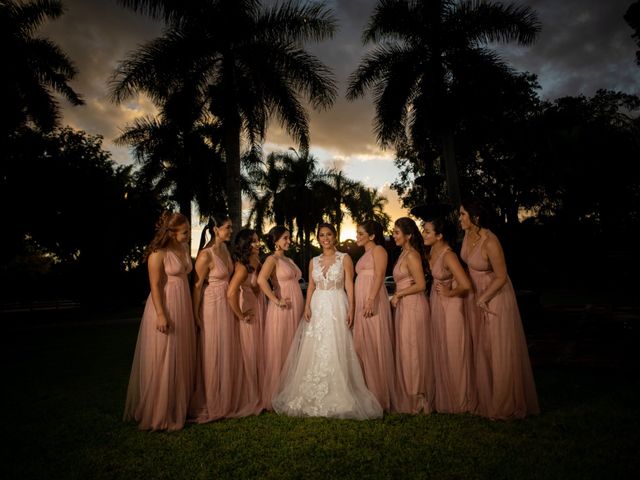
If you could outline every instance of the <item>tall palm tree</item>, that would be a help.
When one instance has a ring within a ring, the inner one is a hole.
[[[454,148],[454,134],[457,121],[470,111],[477,111],[499,100],[501,79],[512,75],[511,69],[485,44],[496,41],[506,42],[515,40],[522,45],[532,44],[541,28],[535,14],[530,8],[478,0],[379,0],[363,34],[363,42],[378,43],[363,59],[351,77],[347,95],[351,100],[361,96],[369,89],[373,90],[376,108],[375,129],[379,143],[384,147],[397,145],[409,137],[426,168],[433,159],[429,153],[429,141],[440,145],[450,200],[457,204],[461,200]]]
[[[154,84],[172,78],[178,72],[186,70],[192,72],[196,82],[193,88],[207,99],[211,113],[220,120],[226,172],[226,194],[230,217],[239,225],[241,218],[241,146],[244,141],[251,145],[263,140],[269,119],[275,116],[300,146],[306,148],[309,142],[308,117],[302,101],[306,98],[314,109],[331,106],[336,94],[336,87],[329,69],[302,47],[305,42],[322,40],[331,36],[337,26],[330,10],[319,4],[299,5],[295,0],[265,9],[260,0],[197,0],[186,2],[166,0],[118,0],[125,6],[166,21],[169,27],[160,41],[153,41],[143,46],[120,65],[116,74],[115,98],[121,101],[135,92],[153,89]]]
[[[73,105],[82,105],[84,100],[72,89],[68,82],[76,75],[77,71],[72,61],[57,44],[48,39],[36,36],[36,31],[46,20],[59,18],[63,13],[62,1],[33,0],[29,2],[4,0],[0,3],[0,42],[3,47],[3,72],[0,76],[0,104],[2,108],[0,127],[3,136],[15,131],[19,127],[30,124],[44,131],[48,131],[55,127],[59,119],[59,108],[54,93],[61,96]]]

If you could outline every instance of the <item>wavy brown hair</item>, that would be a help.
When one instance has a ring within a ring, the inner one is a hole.
[[[180,228],[189,222],[186,216],[177,212],[164,211],[156,223],[155,229],[155,235],[147,247],[143,258],[145,262],[151,253],[167,247],[173,236]]]

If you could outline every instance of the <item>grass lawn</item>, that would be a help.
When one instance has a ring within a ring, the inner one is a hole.
[[[637,371],[549,366],[534,371],[543,413],[537,417],[515,422],[494,422],[468,415],[434,415],[426,416],[390,415],[381,420],[363,421],[288,418],[272,414],[186,427],[182,432],[152,433],[138,431],[135,425],[120,422],[137,330],[137,322],[96,323],[5,328],[2,345],[3,361],[8,378],[4,396],[7,401],[5,413],[2,478],[121,479],[238,478],[336,478],[539,479],[636,478],[640,469],[640,400]]]

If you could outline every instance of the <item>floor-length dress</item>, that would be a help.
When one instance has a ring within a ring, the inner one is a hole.
[[[374,261],[372,248],[361,257],[357,263],[355,268],[357,275],[355,283],[355,314],[353,330],[353,336],[354,346],[360,362],[367,387],[374,395],[384,410],[390,412],[395,405],[395,367],[393,353],[393,329],[390,305],[388,295],[383,283],[376,295],[373,310],[374,314],[370,317],[364,317],[364,308],[367,300],[371,295],[372,284],[374,283]]]
[[[195,325],[192,310],[188,278],[192,265],[185,248],[184,258],[179,258],[172,250],[166,249],[164,257],[164,268],[166,275],[166,282],[164,286],[164,306],[169,326],[169,331],[166,335],[156,330],[157,316],[151,295],[148,297],[142,319],[132,366],[125,407],[124,419],[138,421],[140,429],[155,430],[177,430],[182,428],[186,420],[190,398],[193,391],[196,361]]]
[[[434,386],[432,356],[429,350],[430,340],[430,315],[428,301],[424,292],[419,292],[401,297],[396,305],[394,318],[395,330],[396,397],[396,410],[401,413],[430,413],[433,409]],[[393,271],[393,275],[396,286],[396,292],[407,288],[415,283],[411,275],[400,270],[404,259],[400,259],[396,264]]]
[[[278,307],[273,301],[268,303],[264,329],[264,359],[265,369],[263,389],[264,407],[269,410],[273,409],[271,403],[273,396],[279,385],[281,372],[303,313],[304,301],[299,282],[301,271],[289,258],[274,256],[276,263],[275,271],[276,279],[274,283],[274,291],[277,297],[282,299],[289,298],[292,304],[287,308]]]
[[[467,302],[467,313],[472,325],[475,378],[478,402],[476,413],[494,419],[522,418],[529,414],[539,413],[538,401],[525,338],[514,290],[510,278],[488,303],[488,309],[492,314],[484,313],[476,304],[476,300],[489,285],[495,276],[488,259],[482,255],[482,247],[487,238],[496,236],[488,230],[473,248],[468,243],[466,235],[462,245],[461,256],[468,267],[475,295],[469,296]]]
[[[435,391],[434,407],[436,411],[446,413],[459,413],[473,411],[475,407],[475,389],[472,376],[472,362],[473,358],[471,338],[471,334],[465,314],[465,298],[456,296],[448,297],[441,295],[437,290],[438,284],[447,286],[453,290],[457,286],[452,274],[446,267],[444,259],[447,252],[452,252],[451,248],[445,248],[435,260],[431,268],[431,272],[434,280],[430,295],[431,319],[431,347],[433,352]]]
[[[265,404],[262,389],[264,378],[264,353],[263,340],[264,318],[266,314],[266,307],[265,296],[257,284],[258,270],[248,273],[246,280],[240,285],[240,307],[243,312],[250,310],[252,314],[251,320],[247,322],[239,321],[239,331],[244,373],[243,384],[243,396],[242,401],[250,412],[256,414],[261,412]]]
[[[303,320],[297,332],[282,373],[280,386],[272,401],[276,412],[292,416],[316,416],[337,418],[368,419],[382,417],[383,411],[375,397],[366,387],[359,362],[353,344],[351,332],[347,324],[348,302],[344,287],[343,253],[337,252],[334,262],[324,270],[320,264],[320,256],[313,258],[313,278],[316,286],[311,301],[311,318],[309,322]]]
[[[247,406],[241,403],[243,372],[238,323],[232,311],[227,298],[227,291],[230,277],[233,266],[225,263],[215,252],[208,252],[213,260],[213,266],[209,272],[200,307],[200,317],[202,321],[198,345],[198,367],[196,381],[196,389],[192,402],[191,415],[197,423],[204,423],[224,418],[243,416],[249,414]]]

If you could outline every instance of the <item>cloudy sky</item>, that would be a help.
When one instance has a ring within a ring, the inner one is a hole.
[[[550,99],[566,95],[591,95],[599,88],[613,89],[636,94],[640,93],[640,69],[635,63],[636,45],[631,37],[632,31],[622,17],[633,0],[528,0],[519,2],[535,9],[542,24],[542,32],[535,45],[525,48],[513,46],[499,47],[502,54],[516,69],[537,74],[542,87],[541,96]],[[80,73],[71,85],[86,99],[86,106],[73,108],[63,105],[64,123],[91,133],[104,135],[106,148],[112,151],[114,160],[127,163],[131,161],[127,149],[115,147],[112,142],[122,128],[136,117],[153,112],[153,105],[143,96],[117,107],[107,98],[108,80],[118,62],[139,45],[161,33],[162,26],[156,22],[122,8],[113,0],[64,0],[66,12],[61,18],[44,26],[40,33],[56,41],[76,63]],[[344,99],[348,75],[355,69],[367,47],[363,46],[360,39],[362,30],[377,0],[332,0],[325,3],[333,8],[339,23],[339,30],[333,39],[309,48],[334,70],[340,89],[339,96],[332,110],[311,113],[311,131],[312,151],[324,166],[338,165],[351,177],[361,180],[383,192],[391,201],[389,212],[394,218],[402,214],[394,194],[388,187],[398,173],[392,162],[394,152],[379,150],[372,132],[373,107],[368,97],[351,103]],[[277,124],[268,130],[266,150],[287,148],[293,144]]]

